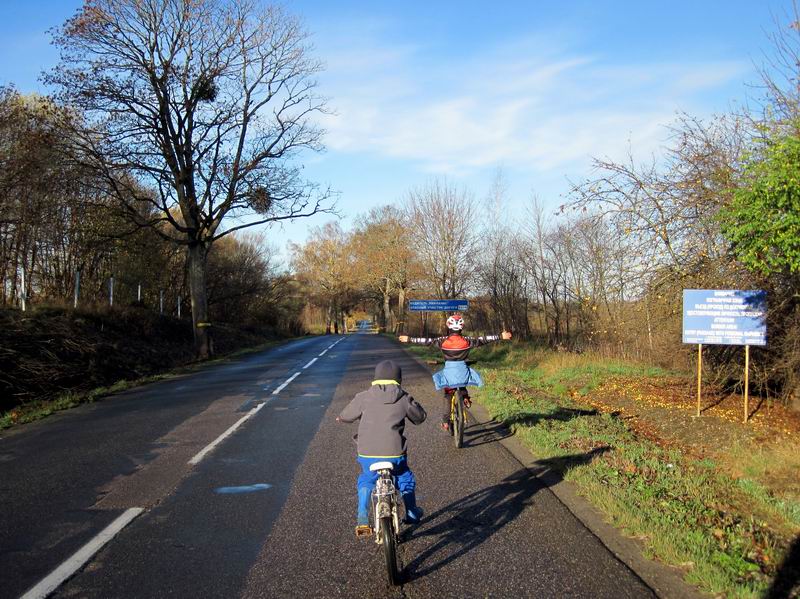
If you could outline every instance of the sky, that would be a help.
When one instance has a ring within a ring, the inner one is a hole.
[[[306,177],[338,192],[337,208],[345,227],[371,207],[401,201],[409,192],[437,176],[469,191],[479,201],[484,201],[499,171],[506,186],[507,214],[513,222],[523,218],[534,195],[552,213],[564,202],[571,183],[591,175],[591,157],[622,159],[630,152],[641,161],[657,155],[668,141],[668,126],[682,112],[704,118],[736,108],[758,96],[758,71],[771,47],[768,36],[786,21],[792,0],[675,0],[671,2],[572,0],[551,3],[543,0],[479,2],[446,0],[421,2],[295,0],[284,2],[288,11],[300,17],[311,35],[314,56],[326,65],[319,77],[319,92],[327,97],[330,113],[319,118],[326,132],[324,153],[301,155]],[[0,84],[14,84],[21,92],[49,92],[37,78],[57,63],[57,53],[50,45],[47,30],[64,22],[81,4],[74,0],[0,0]],[[302,243],[311,227],[322,225],[333,217],[321,215],[270,229],[269,236],[285,257],[288,242]]]

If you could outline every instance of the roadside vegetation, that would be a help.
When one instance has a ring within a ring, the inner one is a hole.
[[[90,309],[76,309],[53,306],[38,306],[26,312],[0,309],[0,376],[4,392],[0,400],[0,430],[42,418],[57,411],[70,408],[134,386],[163,379],[196,366],[192,344],[191,321],[160,315],[142,307]],[[292,334],[288,331],[266,327],[249,327],[218,324],[214,336],[219,356],[231,357],[252,348],[262,348]]]
[[[783,561],[800,530],[800,487],[796,478],[800,449],[800,419],[775,405],[768,416],[765,407],[754,414],[750,426],[728,418],[725,403],[716,395],[705,396],[703,416],[695,419],[690,375],[627,361],[611,361],[600,356],[553,351],[528,343],[496,344],[473,352],[487,385],[472,394],[497,420],[504,423],[530,448],[534,456],[577,485],[580,493],[626,534],[640,540],[647,555],[683,570],[686,581],[713,595],[732,597],[763,597],[780,570],[793,567]],[[413,346],[408,350],[424,359],[438,357],[434,351]],[[620,401],[620,389],[626,389],[630,401]],[[668,429],[658,425],[669,421]],[[754,423],[760,434],[753,435]]]

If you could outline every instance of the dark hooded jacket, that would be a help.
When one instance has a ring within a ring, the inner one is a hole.
[[[397,384],[385,384],[379,381],[374,382],[369,390],[358,393],[340,414],[339,419],[345,422],[353,422],[360,419],[357,438],[358,454],[365,457],[399,457],[406,454],[407,446],[404,431],[406,418],[414,424],[420,424],[426,419],[426,413],[422,406]]]

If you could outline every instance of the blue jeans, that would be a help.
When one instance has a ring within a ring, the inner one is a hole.
[[[417,509],[415,494],[416,481],[413,472],[409,469],[406,456],[391,458],[382,458],[364,457],[359,455],[357,459],[362,468],[362,472],[359,476],[357,485],[358,491],[358,501],[357,524],[369,524],[369,506],[371,494],[379,477],[378,472],[371,472],[369,468],[373,464],[379,462],[390,462],[395,465],[392,471],[395,478],[397,487],[403,498],[407,513],[415,514]]]

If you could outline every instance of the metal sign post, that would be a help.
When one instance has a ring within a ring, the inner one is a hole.
[[[20,299],[21,301],[21,308],[24,313],[26,310],[26,272],[23,266],[21,272],[22,277],[21,282],[22,283]]]
[[[702,370],[702,344],[698,344],[698,360],[697,383],[697,408],[696,415],[698,418],[701,414],[701,392]]]
[[[745,361],[744,384],[744,422],[746,423],[749,418],[749,349],[750,345],[745,345]]]
[[[74,302],[74,308],[77,309],[78,305],[79,296],[80,288],[80,268],[76,272],[75,279]]]

